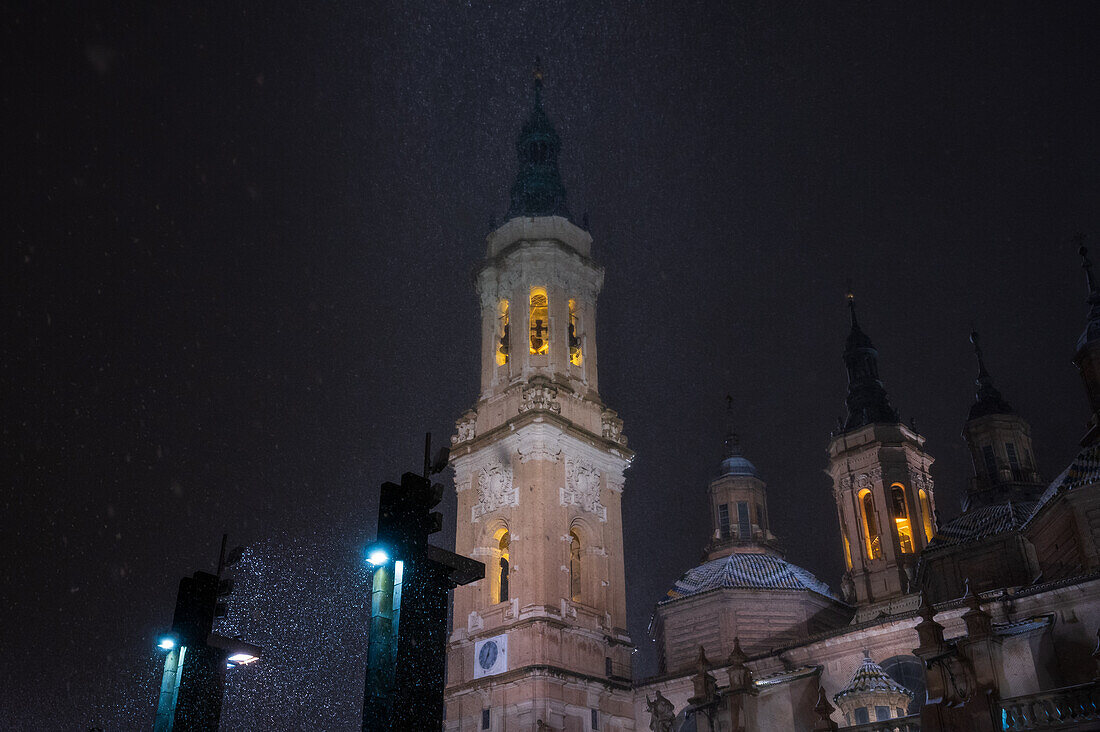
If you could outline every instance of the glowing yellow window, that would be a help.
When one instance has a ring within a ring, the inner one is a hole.
[[[543,355],[549,353],[549,332],[548,299],[545,288],[537,287],[531,289],[530,300],[530,314],[529,319],[530,341],[530,354]]]
[[[842,534],[845,558],[846,567],[849,571],[853,568],[850,544],[846,531],[842,526]]]
[[[923,489],[919,491],[919,498],[923,521],[923,526],[927,540],[930,542],[934,534],[932,520],[932,511],[927,493]]]
[[[492,603],[506,602],[509,598],[509,582],[510,556],[509,552],[510,540],[510,535],[507,529],[501,529],[496,532],[497,547],[499,556],[498,566],[493,589]]]
[[[582,353],[581,342],[578,332],[579,326],[575,300],[570,298],[568,302],[569,314],[569,344],[570,360],[573,365],[581,365],[583,356]]]
[[[864,489],[859,495],[862,506],[864,536],[868,557],[873,559],[882,558],[881,543],[878,526],[877,514],[875,510],[873,496],[869,489]]]
[[[500,334],[496,350],[496,364],[501,366],[509,362],[509,304],[508,300],[501,300],[499,307],[499,324],[498,333]]]
[[[891,488],[891,512],[896,526],[899,542],[899,546],[902,553],[914,553],[912,530],[904,488],[901,484],[894,483]]]

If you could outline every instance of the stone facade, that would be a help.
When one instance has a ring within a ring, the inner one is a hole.
[[[660,674],[644,681],[630,677],[632,642],[627,633],[621,502],[631,458],[621,419],[600,400],[597,375],[596,302],[605,273],[592,259],[590,234],[570,221],[557,165],[560,142],[541,105],[537,80],[535,107],[518,140],[520,170],[512,190],[510,219],[488,236],[487,257],[474,280],[481,305],[481,376],[478,402],[457,421],[451,452],[458,506],[456,551],[486,562],[486,578],[455,590],[446,693],[447,730],[628,730],[742,732],[773,730],[949,730],[1040,729],[1040,719],[1058,719],[1058,729],[1097,729],[1100,721],[1096,639],[1100,620],[1100,405],[1100,296],[1088,264],[1091,315],[1076,356],[1095,417],[1076,461],[1048,487],[1040,481],[1031,452],[1030,429],[993,387],[979,348],[978,392],[963,433],[976,466],[963,515],[939,525],[926,440],[890,404],[878,373],[878,352],[853,316],[844,356],[849,378],[848,413],[828,442],[828,462],[847,567],[839,598],[826,584],[786,560],[769,524],[765,483],[730,428],[719,474],[709,486],[711,534],[701,564],[685,572],[656,607],[652,631],[659,648]]]

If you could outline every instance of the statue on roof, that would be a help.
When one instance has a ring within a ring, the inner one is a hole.
[[[673,723],[675,718],[675,711],[672,702],[663,696],[658,689],[655,699],[651,700],[646,696],[647,707],[651,717],[649,727],[652,732],[671,732]]]

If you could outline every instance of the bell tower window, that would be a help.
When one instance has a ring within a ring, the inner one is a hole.
[[[509,358],[509,301],[505,299],[500,301],[499,310],[499,325],[498,330],[499,336],[495,355],[497,366],[508,364]]]
[[[575,529],[570,531],[570,558],[569,562],[570,598],[574,603],[580,601],[581,595],[581,543],[578,535]]]
[[[570,362],[574,365],[580,366],[583,358],[580,338],[578,334],[578,317],[576,307],[576,300],[571,298],[568,302],[569,316],[569,329],[568,336],[569,344]]]
[[[842,535],[846,568],[850,571],[853,566],[852,562],[851,549],[850,543],[846,531],[842,531]]]
[[[502,529],[497,532],[497,548],[499,556],[496,579],[493,596],[493,603],[505,602],[509,599],[510,541],[510,534],[507,529]]]
[[[548,299],[545,288],[539,287],[531,288],[530,301],[529,328],[530,332],[530,354],[537,355],[544,355],[549,353],[549,332]]]
[[[862,508],[863,528],[867,554],[870,559],[877,559],[882,557],[882,551],[878,525],[877,514],[875,510],[873,496],[870,490],[865,489],[859,493]]]
[[[907,505],[904,486],[895,482],[891,488],[891,511],[896,527],[901,552],[908,554],[914,553],[914,545],[912,533],[912,528]]]
[[[926,536],[927,541],[931,542],[933,536],[932,513],[931,507],[927,492],[921,488],[918,494],[923,521],[923,526]]]
[[[730,520],[728,504],[721,504],[718,506],[719,524],[719,534],[721,539],[726,539],[730,538]]]

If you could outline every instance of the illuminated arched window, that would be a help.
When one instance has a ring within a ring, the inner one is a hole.
[[[496,364],[501,366],[509,362],[509,303],[506,299],[500,301],[499,310],[499,322],[498,331],[499,337],[496,349]]]
[[[579,328],[578,316],[576,308],[576,301],[570,298],[568,302],[569,316],[569,346],[570,360],[573,365],[581,365],[583,357],[582,353],[580,337],[578,332]]]
[[[579,601],[581,596],[581,543],[578,535],[575,529],[570,531],[570,558],[569,563],[570,595],[570,599],[575,602]]]
[[[934,533],[932,521],[932,511],[928,495],[922,488],[919,492],[919,500],[921,508],[924,529],[927,541],[931,541]]]
[[[911,523],[908,510],[904,486],[898,483],[891,485],[891,512],[896,528],[901,552],[907,554],[915,552]]]
[[[497,533],[497,546],[499,557],[495,587],[495,591],[493,599],[493,603],[506,602],[509,598],[509,579],[510,557],[509,551],[510,541],[510,535],[507,529],[500,529]]]
[[[882,557],[881,542],[879,532],[877,514],[875,510],[873,496],[870,490],[865,489],[859,493],[862,508],[863,530],[868,558],[875,559]]]
[[[548,299],[545,288],[539,287],[531,288],[530,301],[529,328],[530,334],[530,353],[537,355],[547,354],[549,350],[549,332]]]
[[[842,535],[846,567],[849,571],[853,567],[850,543],[846,531],[842,525]]]

